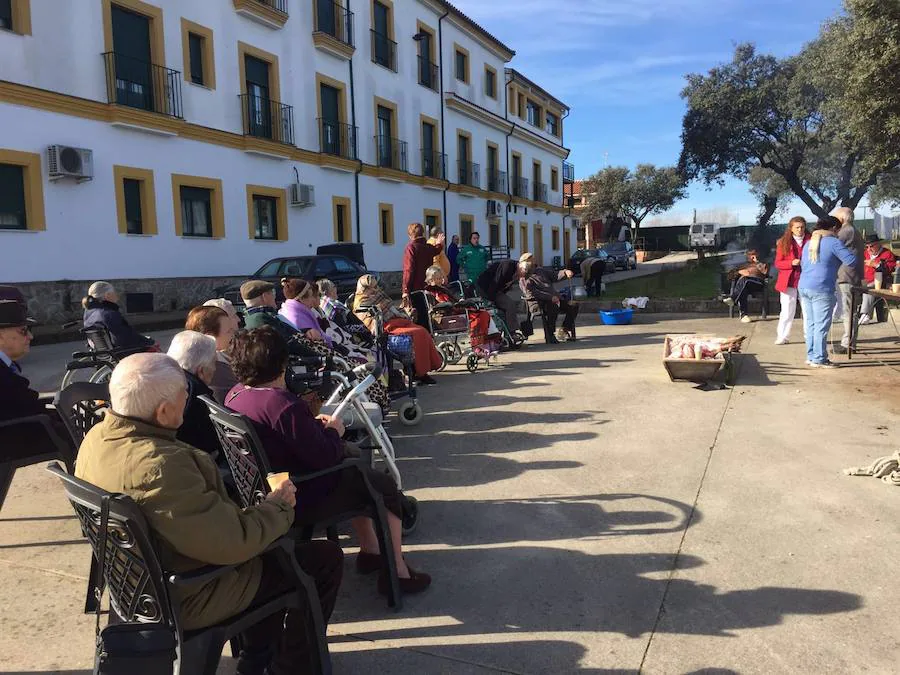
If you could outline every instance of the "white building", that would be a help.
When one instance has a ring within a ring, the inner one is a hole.
[[[247,275],[271,258],[315,253],[316,246],[337,241],[363,241],[369,269],[399,270],[408,222],[442,224],[449,235],[481,230],[483,243],[509,247],[513,256],[530,249],[547,264],[571,245],[571,219],[562,202],[563,179],[573,178],[562,136],[567,106],[509,67],[514,52],[444,0],[154,0],[0,0],[0,281],[51,282],[62,279],[163,280]],[[85,178],[58,177],[70,171]]]

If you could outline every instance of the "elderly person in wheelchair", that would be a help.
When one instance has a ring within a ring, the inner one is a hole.
[[[285,378],[289,354],[283,342],[271,327],[265,327],[235,336],[232,353],[233,365],[240,382],[226,397],[226,406],[249,419],[254,424],[274,472],[311,473],[336,466],[356,453],[342,439],[345,430],[341,420],[324,415],[314,416],[305,402],[287,390]],[[354,510],[371,499],[366,480],[382,495],[388,512],[388,520],[401,590],[405,593],[423,592],[430,584],[430,576],[413,569],[404,561],[401,546],[403,509],[401,495],[392,476],[368,468],[365,479],[356,466],[310,480],[298,495],[297,522],[311,525],[336,515]],[[362,516],[350,521],[361,545],[355,566],[360,574],[368,574],[381,570],[377,588],[384,594],[388,593],[388,578],[384,571],[378,538],[371,520]]]
[[[288,532],[295,518],[296,489],[288,480],[258,505],[242,509],[230,500],[215,464],[208,454],[176,439],[176,430],[181,426],[188,394],[184,372],[177,362],[164,354],[142,353],[124,358],[114,369],[109,385],[111,411],[89,432],[81,446],[75,475],[107,492],[122,493],[133,499],[145,516],[157,540],[163,569],[173,572],[189,572],[210,565],[235,565],[234,570],[206,582],[176,589],[185,631],[216,625],[290,586],[278,563],[264,552],[271,544]],[[315,657],[315,644],[310,640],[306,611],[291,610],[271,616],[241,635],[241,649],[237,671],[243,675],[307,673]],[[342,576],[342,552],[338,545],[327,540],[296,544],[295,553],[301,568],[315,580],[324,619],[330,618]]]

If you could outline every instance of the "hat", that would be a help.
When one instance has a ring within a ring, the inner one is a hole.
[[[22,304],[26,304],[25,298],[19,289],[13,286],[8,286],[4,285],[0,287],[0,301],[14,301]]]
[[[865,244],[872,244],[880,242],[884,240],[875,232],[866,235],[865,240]]]
[[[0,300],[0,328],[7,328],[33,325],[35,321],[27,316],[27,310],[25,304],[16,300]]]
[[[522,254],[519,258],[519,263],[533,261],[534,255],[533,257],[533,253],[527,252]]]
[[[245,282],[241,285],[240,290],[241,297],[246,301],[257,298],[266,293],[274,290],[274,285],[269,282],[257,279]]]

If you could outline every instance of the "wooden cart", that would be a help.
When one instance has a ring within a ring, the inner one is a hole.
[[[736,373],[734,354],[728,352],[722,353],[723,359],[687,359],[670,357],[672,339],[689,335],[699,339],[718,337],[709,335],[681,334],[683,335],[667,335],[664,339],[663,365],[672,381],[689,381],[699,383],[706,383],[714,379],[722,369],[726,385],[733,385]]]

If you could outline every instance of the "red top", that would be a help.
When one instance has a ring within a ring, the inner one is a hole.
[[[791,265],[794,259],[800,260],[802,255],[802,248],[810,239],[811,235],[806,233],[803,240],[803,245],[798,245],[795,239],[791,237],[791,245],[790,254],[786,256],[781,253],[780,247],[777,247],[774,265],[779,271],[779,273],[775,288],[778,292],[786,292],[787,288],[797,288],[799,282],[801,271],[801,267]]]
[[[434,259],[443,249],[443,245],[436,245],[428,244],[424,237],[412,240],[405,249],[403,267],[402,290],[404,296],[414,291],[423,290],[425,286],[425,271],[434,264]]]
[[[882,247],[878,254],[873,257],[867,248],[865,255],[865,262],[875,259],[883,260],[885,269],[889,274],[893,274],[896,266],[896,259],[894,254],[889,249]],[[864,268],[864,278],[867,283],[874,283],[876,268],[866,264]],[[891,282],[886,279],[888,285]]]

